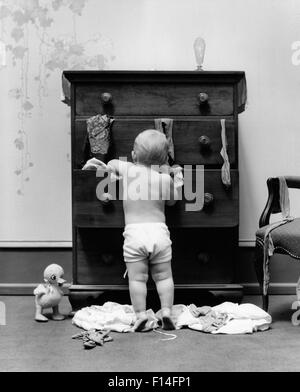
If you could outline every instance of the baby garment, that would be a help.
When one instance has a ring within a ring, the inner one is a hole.
[[[269,329],[272,319],[270,315],[262,309],[253,304],[249,303],[241,304],[237,304],[229,302],[225,302],[212,308],[216,312],[226,314],[228,315],[228,323],[217,330],[212,332],[216,334],[237,334],[252,333],[258,331],[263,331]]]
[[[248,303],[239,305],[231,302],[225,302],[214,307],[207,306],[197,307],[193,304],[187,306],[182,304],[177,304],[172,307],[172,318],[177,330],[186,327],[201,332],[216,334],[241,334],[252,333],[269,329],[272,321],[271,316],[265,311],[253,304]],[[136,317],[132,305],[123,305],[113,302],[107,302],[100,306],[94,305],[83,308],[75,313],[72,322],[75,325],[86,330],[94,329],[101,330],[108,330],[120,332],[131,332],[136,321]],[[159,321],[162,317],[161,310],[155,313],[149,308],[147,312],[148,321],[146,325],[147,328],[154,329],[159,327]]]
[[[173,164],[175,159],[172,133],[173,125],[173,119],[167,118],[159,118],[154,120],[155,125],[155,129],[165,134],[166,137],[168,142],[169,148],[168,147],[169,164],[171,165]]]
[[[194,304],[187,306],[192,314],[193,312],[193,318],[189,317],[181,317],[181,325],[188,324],[189,329],[216,334],[239,334],[252,333],[258,331],[264,331],[270,328],[270,326],[272,319],[270,315],[262,309],[253,304],[246,303],[241,305],[230,302],[225,302],[212,308],[206,307],[205,312],[204,313],[203,307],[197,309]]]
[[[88,330],[94,329],[99,330],[109,330],[117,332],[131,332],[136,320],[136,316],[131,305],[123,305],[113,302],[107,301],[102,306],[94,305],[89,307],[85,307],[76,312],[72,320],[72,323],[81,328]],[[159,325],[153,311],[150,308],[147,312],[148,321],[146,326],[150,328],[155,328]]]
[[[148,260],[152,264],[167,262],[171,261],[172,255],[170,233],[165,223],[161,222],[151,222],[147,223],[137,223],[127,224],[123,233],[124,239],[123,252],[124,250],[124,258],[125,262],[136,262]]]
[[[225,123],[225,119],[220,119],[221,125],[221,134],[222,148],[220,152],[221,155],[224,161],[223,165],[221,169],[221,175],[222,181],[224,185],[230,187],[231,183],[230,170],[230,165],[228,156],[227,151],[227,143],[226,134]]]
[[[100,115],[100,114],[87,119],[87,132],[89,145],[91,154],[95,157],[99,159],[104,159],[108,152],[110,145],[110,138],[111,126],[114,120],[107,115]]]

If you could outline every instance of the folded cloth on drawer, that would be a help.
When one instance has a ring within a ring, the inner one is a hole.
[[[91,170],[109,172],[111,176],[111,181],[121,180],[121,176],[118,175],[111,171],[109,167],[102,161],[100,159],[94,158],[90,158],[92,159],[87,160],[85,164],[83,165],[82,170]],[[178,188],[182,187],[184,182],[182,170],[183,172],[183,168],[178,165],[173,165],[172,167],[168,165],[162,165],[161,168],[160,172],[164,173],[168,173],[173,179],[175,187]],[[96,174],[96,176],[100,177],[100,176]]]
[[[270,326],[272,319],[268,313],[255,305],[251,304],[243,304],[241,305],[229,302],[225,302],[214,307],[203,306],[198,308],[193,304],[188,306],[181,304],[174,305],[172,309],[172,317],[177,329],[184,327],[203,332],[218,334],[241,334],[267,330]],[[136,319],[135,314],[131,305],[122,305],[112,302],[107,302],[101,306],[94,305],[84,308],[76,312],[73,318],[72,323],[86,330],[92,329],[103,330],[108,330],[119,332],[131,332]],[[150,329],[156,329],[160,325],[161,317],[161,311],[154,313],[152,309],[147,310],[148,321],[146,326]]]
[[[88,136],[91,152],[94,155],[100,154],[104,155],[107,154],[110,146],[110,137],[111,125],[114,120],[107,115],[98,114],[98,115],[92,117],[87,120],[87,130]]]
[[[96,172],[96,177],[101,177],[103,176],[98,173],[102,172],[106,172],[109,173],[110,177],[110,181],[114,182],[121,179],[121,176],[117,175],[114,171],[112,171],[110,167],[102,161],[96,158],[90,158],[84,165],[82,169],[83,170],[95,170]]]
[[[164,133],[165,134],[168,141],[169,147],[168,154],[169,152],[169,162],[171,166],[174,162],[175,157],[174,154],[174,149],[172,132],[173,126],[173,119],[167,118],[158,118],[154,120],[155,125],[155,129],[160,131]]]

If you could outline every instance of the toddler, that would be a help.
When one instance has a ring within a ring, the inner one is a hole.
[[[123,178],[123,206],[125,221],[124,240],[123,251],[128,273],[130,297],[137,318],[133,331],[145,331],[147,322],[146,303],[148,272],[149,268],[156,286],[161,305],[162,323],[163,328],[167,330],[175,329],[171,316],[174,296],[174,285],[171,266],[171,259],[172,255],[170,234],[165,222],[165,203],[172,206],[177,201],[178,194],[172,178],[168,173],[167,161],[168,157],[168,143],[165,135],[157,130],[145,130],[136,137],[132,153],[133,163],[115,159],[110,161],[105,169]],[[144,196],[138,197],[132,192],[138,188]],[[165,168],[165,172],[161,173],[161,168]]]

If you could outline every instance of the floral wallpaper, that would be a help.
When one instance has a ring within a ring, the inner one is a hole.
[[[61,102],[61,74],[64,69],[92,69],[195,70],[196,64],[193,49],[194,38],[201,35],[206,39],[205,70],[245,70],[247,78],[249,105],[239,119],[240,221],[240,240],[253,242],[258,219],[266,200],[266,178],[275,175],[299,175],[299,153],[300,133],[297,129],[299,118],[299,91],[300,79],[299,66],[293,66],[291,45],[300,38],[299,22],[300,2],[296,0],[188,0],[32,0],[0,0],[0,184],[0,245],[13,246],[27,242],[39,246],[44,241],[47,246],[53,241],[71,243],[71,212],[70,127],[69,108]],[[300,211],[299,196],[291,201],[294,217]],[[282,131],[289,143],[282,143]],[[275,154],[279,150],[281,159]]]
[[[98,33],[93,33],[84,40],[78,38],[77,24],[83,16],[86,7],[91,0],[1,0],[0,5],[0,72],[7,67],[12,67],[14,71],[13,86],[9,89],[7,98],[16,102],[18,124],[15,130],[14,144],[17,154],[15,162],[14,175],[18,177],[16,193],[21,196],[26,193],[26,184],[31,180],[32,169],[36,163],[31,150],[31,128],[30,121],[38,116],[43,116],[43,111],[47,109],[49,97],[49,89],[53,75],[60,77],[62,71],[66,69],[103,69],[114,59],[113,50],[113,45],[110,39]],[[66,33],[57,34],[55,29],[60,27],[56,21],[58,16],[63,13],[66,24]],[[66,151],[66,159],[70,161],[70,153]],[[37,61],[32,60],[33,56],[37,56]],[[70,115],[66,107],[66,116]],[[60,86],[56,86],[57,91]]]

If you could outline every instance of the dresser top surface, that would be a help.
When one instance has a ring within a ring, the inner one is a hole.
[[[81,70],[64,70],[62,76],[72,83],[75,82],[89,82],[114,80],[115,81],[128,81],[132,80],[139,81],[137,80],[146,81],[158,81],[162,80],[167,81],[182,79],[190,81],[214,81],[232,83],[237,83],[244,79],[245,79],[245,71],[146,71],[140,70],[136,71],[122,70],[105,70],[99,71],[91,70],[87,71]]]

